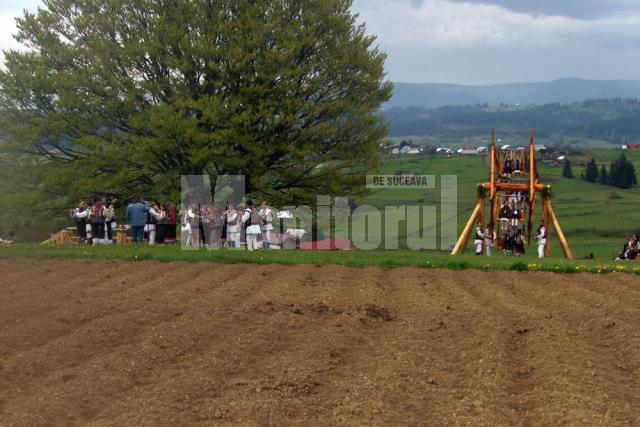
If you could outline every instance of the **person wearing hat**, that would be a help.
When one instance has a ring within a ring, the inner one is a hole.
[[[105,202],[102,208],[102,215],[104,219],[105,229],[106,238],[108,243],[113,243],[113,227],[115,216],[115,209],[111,198],[106,198]]]
[[[542,259],[545,257],[545,249],[547,241],[547,231],[545,225],[544,220],[540,220],[540,225],[537,231],[536,237],[538,248],[538,257]]]
[[[76,208],[71,210],[71,216],[76,224],[76,229],[78,234],[82,239],[85,243],[87,239],[87,233],[86,226],[88,215],[87,204],[82,200]]]

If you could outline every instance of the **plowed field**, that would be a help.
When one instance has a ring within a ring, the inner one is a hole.
[[[352,269],[332,266],[301,266],[297,267],[138,262],[9,259],[0,261],[0,425],[62,425],[91,423],[95,425],[182,424],[276,425],[291,424],[469,424],[534,425],[567,423],[640,424],[640,277],[628,275],[559,275],[548,273],[488,273],[476,271]]]

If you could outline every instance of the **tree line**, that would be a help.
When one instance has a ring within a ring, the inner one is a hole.
[[[385,111],[385,116],[390,122],[390,135],[397,137],[413,135],[437,135],[442,138],[451,139],[486,135],[488,128],[496,128],[502,136],[526,137],[530,128],[535,126],[538,137],[547,138],[562,135],[604,140],[621,144],[625,142],[640,139],[640,99],[608,99],[590,100],[578,103],[517,106],[504,104],[495,106],[485,104],[431,108],[416,107],[394,108]]]
[[[627,159],[623,152],[618,159],[611,164],[608,171],[603,163],[600,169],[593,157],[587,165],[583,175],[583,179],[589,182],[612,186],[623,189],[628,189],[637,185],[637,179],[634,165]],[[569,159],[565,159],[563,171],[563,176],[567,178],[574,178]]]

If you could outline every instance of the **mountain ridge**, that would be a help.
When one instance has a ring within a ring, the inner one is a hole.
[[[385,110],[396,107],[438,107],[450,105],[467,105],[484,104],[497,105],[501,103],[508,104],[535,104],[566,103],[579,102],[591,99],[640,98],[640,80],[595,80],[576,78],[564,78],[546,82],[507,83],[488,85],[465,85],[446,83],[412,83],[394,82],[394,95],[384,106]]]

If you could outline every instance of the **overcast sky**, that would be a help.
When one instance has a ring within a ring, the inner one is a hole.
[[[409,82],[442,82],[466,84],[484,84],[529,81],[544,81],[567,77],[602,79],[640,79],[640,0],[354,0],[354,11],[360,14],[360,21],[366,23],[368,32],[378,36],[378,43],[388,54],[387,68],[390,80]],[[0,48],[18,47],[11,35],[15,30],[14,17],[20,14],[23,7],[34,11],[40,0],[0,0]]]

